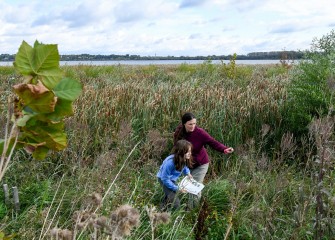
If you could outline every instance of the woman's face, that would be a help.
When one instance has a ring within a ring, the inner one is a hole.
[[[187,133],[188,132],[193,132],[195,128],[196,124],[196,120],[195,118],[194,119],[187,121],[184,125]]]
[[[186,160],[190,159],[192,153],[191,152],[191,148],[190,146],[187,153],[185,153],[185,159],[188,159]]]

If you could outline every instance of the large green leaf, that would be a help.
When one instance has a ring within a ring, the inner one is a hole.
[[[48,113],[53,112],[56,104],[57,100],[53,92],[45,88],[43,84],[39,82],[39,83],[35,85],[31,84],[18,84],[13,87],[18,96],[22,99],[24,106],[28,106],[34,111],[38,113]]]
[[[64,99],[59,98],[57,101],[54,112],[47,114],[47,116],[50,120],[54,121],[58,121],[66,116],[70,116],[73,115],[72,101],[62,100]]]
[[[73,115],[72,101],[69,101],[58,98],[57,101],[54,112],[49,113],[37,114],[27,120],[29,120],[29,126],[34,125],[36,124],[36,120],[45,122],[56,123],[62,120],[65,116],[69,116]]]
[[[58,51],[57,44],[41,44],[37,42],[39,41],[35,41],[34,45],[35,55],[34,68],[37,73],[39,72],[48,71],[59,68],[59,63],[60,57]]]
[[[82,90],[82,84],[79,82],[75,80],[68,78],[63,78],[55,87],[53,90],[56,96],[62,99],[66,100],[73,101],[81,94]]]
[[[57,85],[61,78],[62,74],[59,68],[59,62],[60,58],[56,44],[41,44],[36,41],[33,48],[28,44],[24,41],[23,41],[16,56],[14,64],[15,68],[23,75],[31,75],[32,77],[39,76],[39,78],[46,87],[50,89]]]
[[[41,76],[41,80],[44,85],[49,89],[53,89],[57,84],[61,80],[62,74],[59,68],[59,63],[60,57],[58,51],[57,44],[41,44],[35,41],[34,48],[35,52],[34,65],[34,69],[37,75]]]
[[[62,76],[60,72],[60,70],[56,69],[53,70],[40,72],[39,73],[39,74],[41,81],[48,89],[52,90],[61,80]]]
[[[33,49],[27,42],[23,41],[20,47],[18,52],[15,57],[14,67],[15,67],[17,71],[23,75],[34,75],[33,60],[34,62],[34,51]]]
[[[64,131],[64,123],[62,122],[54,124],[50,123],[39,122],[34,126],[32,126],[28,128],[26,127],[22,128],[22,129],[24,133],[22,136],[22,140],[21,138],[20,140],[29,144],[29,143],[33,144],[34,143],[45,143],[44,146],[49,148],[50,149],[58,151],[63,149],[66,147],[67,143],[66,133]]]

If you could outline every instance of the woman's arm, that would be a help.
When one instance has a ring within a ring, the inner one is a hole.
[[[228,147],[223,144],[215,139],[210,135],[203,129],[199,128],[204,144],[206,144],[208,145],[215,150],[226,154],[231,153],[235,150],[234,149],[230,147]]]

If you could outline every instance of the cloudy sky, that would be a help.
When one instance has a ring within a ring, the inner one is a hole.
[[[23,40],[32,45],[36,39],[43,43],[58,44],[59,54],[135,54],[143,56],[197,56],[239,54],[261,51],[294,50],[308,50],[313,39],[318,38],[328,33],[335,28],[335,0],[28,0],[0,0],[0,53],[15,54]]]

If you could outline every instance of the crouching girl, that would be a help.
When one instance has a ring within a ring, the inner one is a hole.
[[[176,209],[180,207],[180,201],[177,195],[178,191],[184,193],[187,191],[180,189],[176,183],[177,180],[180,176],[182,174],[186,175],[192,178],[189,168],[192,166],[192,153],[191,155],[192,148],[192,144],[185,140],[178,140],[173,149],[173,153],[164,160],[157,174],[158,180],[163,189],[165,195],[162,203],[161,208],[172,207]]]

